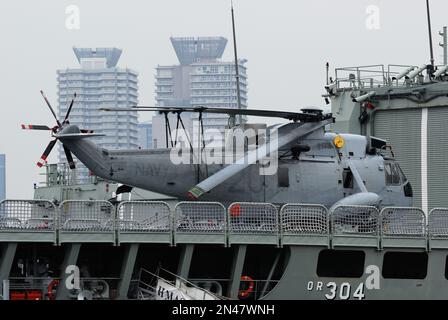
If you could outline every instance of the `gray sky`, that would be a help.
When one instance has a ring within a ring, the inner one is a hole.
[[[0,1],[1,80],[0,99],[2,111],[0,119],[1,134],[0,153],[7,153],[7,198],[32,198],[32,183],[44,180],[35,164],[50,139],[48,132],[29,132],[20,130],[20,124],[53,124],[53,120],[39,93],[43,88],[56,107],[56,69],[78,66],[72,46],[93,47],[115,46],[124,49],[119,66],[132,68],[140,72],[140,104],[154,105],[154,69],[157,64],[175,64],[177,60],[169,42],[169,36],[224,36],[231,40],[230,0],[108,0],[34,1]],[[429,61],[425,0],[269,0],[234,0],[236,19],[239,57],[248,59],[249,105],[254,108],[297,111],[300,107],[323,104],[321,96],[325,79],[325,62],[330,61],[332,70],[336,67],[373,64],[422,64]],[[442,50],[437,45],[440,38],[437,33],[448,21],[446,14],[448,7],[446,0],[432,0],[433,29],[436,58],[440,64]],[[80,30],[68,30],[65,25],[66,15],[65,10],[68,5],[77,5],[80,10]],[[371,30],[365,26],[369,15],[366,10],[371,4],[379,8],[380,28]],[[223,59],[232,60],[232,48],[230,40]],[[56,148],[49,161],[56,160]],[[142,120],[148,120],[150,115],[143,115]]]

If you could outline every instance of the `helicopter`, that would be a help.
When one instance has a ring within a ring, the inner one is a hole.
[[[212,201],[227,204],[235,202],[258,202],[280,204],[292,203],[319,204],[331,208],[339,206],[374,206],[378,207],[393,206],[407,207],[412,205],[413,196],[412,187],[396,160],[382,152],[388,146],[386,141],[372,137],[335,133],[326,129],[336,121],[331,114],[325,114],[320,110],[303,109],[299,112],[289,112],[266,110],[195,107],[182,108],[170,107],[155,107],[103,108],[104,112],[156,111],[167,115],[171,113],[181,118],[182,112],[199,113],[200,122],[204,113],[228,114],[231,118],[237,116],[258,116],[284,119],[289,122],[270,127],[276,131],[276,138],[257,136],[250,149],[247,145],[239,158],[231,163],[206,164],[202,163],[172,163],[173,149],[168,148],[149,150],[109,150],[98,146],[87,138],[101,135],[69,123],[69,118],[76,96],[72,100],[63,121],[59,120],[45,94],[40,92],[57,123],[54,127],[42,125],[22,125],[22,129],[51,131],[53,137],[38,162],[38,167],[42,167],[57,141],[61,142],[71,169],[76,169],[72,153],[94,174],[104,179],[122,184],[122,192],[128,192],[134,187],[172,196],[183,201]],[[200,146],[194,147],[189,143],[190,151],[206,154],[208,147],[203,140]],[[275,173],[263,174],[266,162],[276,162]],[[167,122],[167,140],[169,122]]]

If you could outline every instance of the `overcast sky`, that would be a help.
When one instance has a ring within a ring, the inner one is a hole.
[[[7,154],[7,198],[33,198],[33,182],[43,181],[42,170],[38,169],[36,163],[50,139],[48,132],[27,132],[20,129],[20,123],[53,125],[53,120],[39,93],[43,88],[56,107],[56,69],[78,66],[72,46],[91,47],[117,47],[124,50],[118,66],[133,68],[140,72],[140,104],[154,105],[154,68],[159,64],[175,64],[177,60],[169,40],[169,36],[224,36],[231,40],[230,0],[93,0],[52,1],[48,0],[8,0],[0,2],[1,79],[0,100],[2,111],[0,118],[0,153]],[[425,0],[238,0],[234,0],[236,19],[239,57],[248,59],[249,107],[254,108],[295,111],[304,106],[323,106],[322,95],[325,78],[325,63],[329,61],[332,69],[336,67],[373,64],[411,64],[420,65],[429,61]],[[448,4],[446,0],[432,0],[433,29],[436,58],[440,64],[442,51],[437,45],[440,38],[437,33],[447,23]],[[66,29],[66,7],[74,4],[80,9],[80,29]],[[230,40],[223,59],[232,60],[232,48]],[[376,23],[375,8],[379,8],[379,27]],[[50,160],[56,160],[56,148]],[[143,115],[142,120],[149,119],[149,115]]]

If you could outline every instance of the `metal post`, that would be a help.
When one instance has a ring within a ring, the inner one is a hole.
[[[66,286],[67,275],[65,272],[68,266],[77,264],[77,262],[81,246],[81,244],[77,243],[68,244],[65,253],[64,261],[63,262],[61,271],[60,282],[58,286],[56,297],[57,300],[68,300],[69,296],[69,292]]]
[[[430,9],[429,0],[426,0],[427,10],[428,28],[429,37],[430,51],[430,58],[432,69],[433,72],[434,70],[435,62],[433,49],[432,34],[431,18]]]
[[[439,44],[442,48],[443,47],[444,65],[448,65],[448,27],[446,26],[444,26],[442,32],[439,32],[440,36],[444,37],[443,38],[443,42]]]
[[[278,265],[281,255],[282,252],[280,250],[277,254],[275,259],[268,276],[266,281],[261,292],[260,298],[261,296],[262,298],[265,294],[271,281],[273,275]]]
[[[173,142],[171,133],[171,129],[169,121],[168,113],[166,112],[164,112],[165,119],[165,123],[166,139],[166,148],[169,148],[168,140],[168,136],[169,136],[171,147],[173,147]]]
[[[232,299],[238,299],[239,288],[245,260],[246,256],[247,249],[247,245],[239,245],[236,250],[235,255],[233,262],[231,281],[229,293],[229,297]]]
[[[443,29],[444,37],[444,65],[448,65],[448,28],[446,25]]]
[[[177,275],[182,278],[188,280],[194,249],[194,245],[185,245],[182,249],[181,257],[180,258],[178,270]]]
[[[6,244],[2,251],[2,253],[0,263],[0,281],[8,280],[15,255],[17,247],[17,243],[10,243]]]
[[[126,300],[128,297],[128,293],[132,277],[136,259],[138,254],[139,244],[138,243],[134,244],[130,244],[126,249],[122,267],[121,272],[120,282],[118,288],[118,299],[122,300]]]
[[[9,280],[3,280],[2,284],[2,292],[3,300],[10,300],[10,291]]]
[[[232,2],[231,7],[232,24],[233,36],[234,51],[235,69],[236,82],[237,96],[237,108],[241,110],[241,101],[240,82],[239,65],[237,50],[236,33],[235,26],[234,13],[233,4]],[[242,117],[240,114],[238,123],[242,125]]]
[[[199,115],[200,123],[201,135],[202,145],[202,150],[205,151],[206,146],[205,142],[205,138],[203,120],[203,115],[201,111]],[[209,176],[208,174],[208,170],[207,161],[206,152],[204,152],[205,173],[206,178],[210,177]],[[200,154],[200,158],[199,162],[202,163],[202,151]],[[199,146],[200,147],[201,149],[201,146]]]

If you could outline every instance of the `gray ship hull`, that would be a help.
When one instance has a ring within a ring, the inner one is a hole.
[[[162,202],[124,202],[116,206],[104,201],[65,201],[58,207],[41,200],[20,201],[6,200],[0,204],[0,280],[3,298],[18,300],[36,296],[41,299],[139,299],[143,284],[151,282],[142,278],[142,269],[156,273],[161,268],[224,299],[255,300],[363,300],[390,299],[448,299],[447,261],[448,249],[448,209],[434,209],[428,216],[417,208],[384,208],[381,212],[372,207],[340,207],[330,212],[323,206],[291,204],[280,207],[271,204],[253,203],[237,203],[225,208],[219,203],[179,203],[173,208]]]

